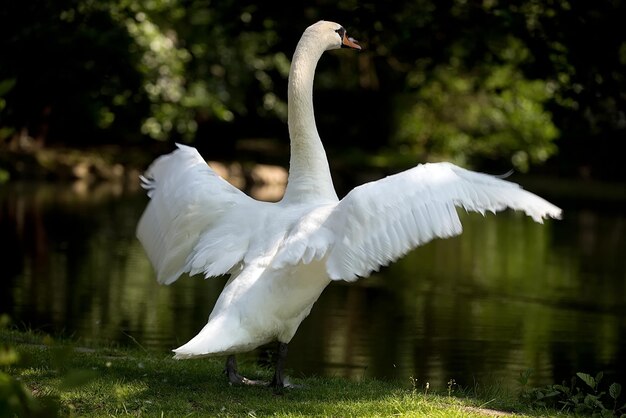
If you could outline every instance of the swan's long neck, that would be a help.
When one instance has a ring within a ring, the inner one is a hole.
[[[309,36],[305,33],[297,45],[290,70],[288,88],[288,124],[291,143],[291,153],[288,183],[283,201],[291,203],[337,200],[337,196],[333,186],[326,154],[317,130],[315,122],[313,103],[313,82],[316,65],[324,51],[313,36]]]

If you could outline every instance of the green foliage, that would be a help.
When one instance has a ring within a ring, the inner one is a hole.
[[[397,129],[395,140],[397,144],[414,152],[436,160],[447,159],[466,165],[480,159],[495,159],[510,155],[511,164],[520,171],[527,171],[530,164],[542,163],[555,153],[556,148],[553,142],[558,135],[558,131],[544,105],[550,96],[550,91],[545,81],[525,79],[520,69],[521,57],[527,57],[529,52],[517,39],[510,38],[505,46],[495,52],[499,57],[501,62],[478,67],[473,70],[466,68],[458,56],[453,56],[448,64],[435,67],[430,78],[421,81],[418,73],[413,78],[417,80],[417,92],[407,98],[415,104],[399,106]]]
[[[588,2],[522,0],[518,2],[414,1],[315,2],[305,7],[298,4],[262,4],[250,1],[114,0],[100,3],[92,0],[47,0],[39,2],[13,2],[0,10],[0,49],[4,52],[0,70],[0,140],[17,142],[25,138],[66,143],[135,142],[144,138],[195,141],[203,130],[212,138],[230,125],[231,136],[284,136],[284,127],[274,122],[286,119],[286,79],[290,55],[303,28],[320,18],[341,21],[367,48],[359,54],[343,54],[340,61],[327,57],[318,68],[317,89],[354,90],[374,96],[377,110],[357,96],[343,95],[341,110],[355,108],[354,114],[377,116],[359,121],[367,141],[380,149],[393,137],[402,147],[434,159],[451,158],[459,162],[508,158],[520,171],[545,161],[557,151],[553,141],[559,136],[561,147],[585,151],[598,144],[605,154],[597,153],[592,160],[607,167],[606,160],[616,158],[610,145],[597,139],[623,138],[626,74],[626,43],[620,33],[624,1]],[[386,105],[400,97],[394,115]],[[396,117],[396,126],[386,127]]]
[[[249,105],[258,105],[262,112],[285,118],[286,108],[276,95],[273,83],[274,75],[285,77],[290,64],[284,53],[270,51],[277,40],[276,30],[270,24],[260,28],[253,26],[252,8],[236,18],[244,28],[223,23],[234,18],[232,4],[210,7],[200,0],[183,5],[178,1],[151,1],[123,0],[108,2],[95,2],[88,0],[65,0],[60,2],[44,2],[45,8],[23,3],[0,11],[0,18],[13,24],[0,32],[0,46],[5,51],[0,72],[0,140],[19,135],[45,139],[50,133],[63,141],[74,140],[85,142],[83,134],[98,132],[97,138],[90,135],[89,142],[115,134],[131,140],[140,133],[156,139],[181,139],[190,142],[195,136],[199,121],[212,120],[231,122],[237,113],[243,114],[250,110]],[[259,103],[249,103],[250,90],[259,91]],[[42,44],[51,45],[42,50]]]
[[[48,389],[36,396],[19,380],[12,376],[20,369],[28,365],[31,360],[22,358],[14,346],[7,344],[0,344],[0,417],[56,417],[62,415],[61,400],[60,393],[83,388],[97,377],[97,373],[93,369],[71,368],[71,357],[73,353],[73,349],[67,346],[56,345],[51,337],[45,336],[40,340],[49,348],[51,361],[46,365],[46,369],[50,369],[60,379]],[[4,314],[0,316],[0,332],[10,324],[10,318]]]
[[[286,109],[275,96],[271,72],[278,71],[283,77],[288,73],[289,63],[283,52],[269,52],[277,39],[277,33],[270,27],[259,30],[246,30],[252,18],[251,9],[243,11],[238,18],[244,28],[243,32],[235,33],[234,28],[221,23],[233,17],[228,6],[214,6],[208,9],[203,2],[195,1],[184,7],[176,2],[157,2],[146,4],[140,1],[130,1],[126,12],[114,9],[113,16],[119,16],[143,54],[138,69],[144,77],[144,89],[151,103],[151,115],[143,121],[142,132],[156,139],[181,138],[189,142],[194,138],[199,121],[210,119],[231,123],[237,114],[243,115],[248,111],[247,94],[251,89],[258,89],[262,95],[263,109],[275,111],[279,116],[285,116]]]
[[[58,406],[54,400],[49,398],[36,399],[24,384],[5,371],[18,364],[20,357],[14,347],[4,344],[0,344],[0,417],[54,417],[58,416]],[[10,322],[9,318],[5,313],[0,316],[0,330],[4,329]]]
[[[621,391],[621,385],[615,382],[610,385],[607,392],[600,389],[600,384],[603,378],[603,373],[599,372],[595,377],[585,373],[579,372],[571,380],[570,386],[565,383],[549,385],[543,387],[528,389],[528,379],[532,374],[532,369],[520,374],[519,382],[521,387],[520,394],[520,400],[534,407],[546,408],[547,407],[570,411],[580,414],[586,414],[599,417],[626,416],[626,404],[622,404],[624,399],[620,399]],[[580,385],[581,381],[585,385]]]
[[[62,0],[57,2],[13,2],[0,10],[0,19],[5,23],[0,28],[0,48],[3,52],[3,60],[0,66],[0,80],[11,80],[11,88],[0,93],[3,105],[0,109],[0,138],[33,138],[43,141],[51,134],[66,141],[75,138],[85,141],[84,134],[90,134],[89,140],[95,142],[101,138],[91,135],[96,132],[120,133],[141,115],[148,102],[139,90],[140,79],[133,67],[138,57],[131,47],[132,41],[127,32],[114,21],[104,3],[78,0]]]

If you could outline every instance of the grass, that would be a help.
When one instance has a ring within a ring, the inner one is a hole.
[[[521,416],[569,416],[564,414],[544,409],[532,409],[519,403],[515,397],[496,387],[463,390],[448,388],[434,389],[428,391],[409,382],[390,382],[368,379],[356,382],[340,378],[319,378],[315,377],[291,379],[302,388],[284,390],[284,394],[276,395],[267,387],[237,387],[228,385],[223,372],[223,358],[211,359],[176,361],[167,353],[148,352],[144,350],[108,347],[85,348],[72,341],[56,341],[48,336],[35,333],[3,329],[0,333],[0,366],[5,373],[0,373],[0,417],[11,416],[1,398],[3,393],[2,375],[18,381],[24,386],[32,404],[48,407],[40,416],[50,416],[52,410],[62,416],[110,417],[115,416],[146,416],[181,417],[185,416],[248,417],[272,416],[281,417],[324,416],[333,417],[380,416],[475,417],[510,415]],[[240,366],[241,372],[252,378],[270,379],[272,372],[244,362]],[[15,360],[9,352],[17,353],[19,360]]]

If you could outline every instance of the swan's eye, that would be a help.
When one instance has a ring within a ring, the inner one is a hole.
[[[340,27],[334,32],[338,33],[342,40],[344,38],[346,31],[343,27]]]

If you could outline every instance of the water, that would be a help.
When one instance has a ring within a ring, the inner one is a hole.
[[[434,241],[373,276],[355,283],[333,283],[322,295],[292,341],[287,365],[293,375],[335,375],[358,379],[368,377],[409,381],[409,376],[443,389],[450,378],[467,387],[477,382],[500,382],[513,388],[520,372],[534,368],[533,384],[559,382],[581,371],[593,374],[604,370],[606,379],[626,383],[626,217],[622,211],[580,206],[566,208],[564,219],[539,225],[519,214],[508,211],[497,216],[462,215],[465,232],[458,238]],[[0,311],[10,314],[16,324],[55,334],[69,335],[87,343],[114,342],[167,352],[190,339],[205,323],[225,279],[182,278],[170,287],[157,285],[150,266],[133,232],[147,199],[135,186],[109,185],[88,188],[81,184],[65,185],[16,184],[0,187],[0,235],[3,245],[0,279]],[[263,362],[267,348],[249,355]]]

